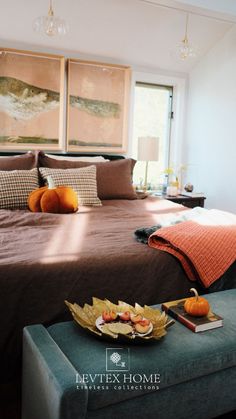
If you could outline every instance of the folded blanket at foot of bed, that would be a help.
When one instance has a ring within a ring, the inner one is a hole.
[[[193,221],[185,221],[170,227],[165,227],[158,230],[151,235],[148,242],[150,247],[168,252],[178,258],[190,280],[199,280],[207,288],[212,284],[233,264],[236,259],[236,215],[210,209],[207,213],[207,218],[201,217],[197,218]]]

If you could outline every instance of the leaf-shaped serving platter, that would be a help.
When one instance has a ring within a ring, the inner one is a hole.
[[[66,301],[65,302],[71,312],[74,319],[82,328],[86,329],[98,337],[113,341],[120,341],[141,343],[159,340],[166,335],[168,327],[175,323],[173,320],[168,320],[168,317],[165,312],[160,312],[160,310],[147,306],[141,306],[137,303],[133,306],[121,301],[119,301],[117,305],[111,302],[107,299],[103,300],[93,297],[93,305],[86,304],[82,307],[75,303],[73,304]],[[144,333],[138,333],[132,325],[132,331],[130,326],[132,322],[124,322],[119,319],[121,314],[129,312],[131,316],[136,315],[140,315],[142,319],[149,320],[150,322],[150,326],[148,332]],[[111,311],[117,314],[117,319],[111,322],[104,322],[102,315],[105,312],[111,312]],[[130,332],[127,334],[127,327],[120,327],[119,324],[129,324]],[[117,325],[109,328],[109,324]]]

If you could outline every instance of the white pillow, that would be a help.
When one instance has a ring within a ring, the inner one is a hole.
[[[95,162],[107,162],[111,160],[107,159],[106,159],[102,156],[64,156],[63,155],[59,156],[51,154],[45,154],[45,156],[52,158],[56,160],[76,161]]]
[[[38,168],[45,182],[48,176],[51,176],[56,186],[68,186],[72,188],[77,192],[78,196],[79,205],[92,206],[102,206],[101,202],[97,195],[96,167],[97,166],[88,166],[88,167],[68,169],[57,169],[42,167]]]

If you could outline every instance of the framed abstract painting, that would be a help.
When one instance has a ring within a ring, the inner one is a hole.
[[[96,153],[103,152],[121,153],[126,151],[127,143],[128,115],[130,88],[130,67],[72,59],[68,60],[68,108],[67,131],[67,142],[69,151],[92,152]]]
[[[45,54],[2,48],[0,51],[0,148],[18,150],[33,149],[58,150],[62,148],[63,123],[64,76],[65,68],[64,57],[56,55]]]

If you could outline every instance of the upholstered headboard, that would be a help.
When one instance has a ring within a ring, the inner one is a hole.
[[[63,152],[65,153],[59,152],[50,152],[46,151],[44,152],[48,154],[64,157],[88,156],[94,156],[92,157],[98,156],[98,155],[110,160],[117,160],[124,159],[125,157],[121,155],[106,154],[90,153],[75,153]],[[0,156],[11,156],[24,154],[27,152],[25,151],[4,151],[0,150]]]

